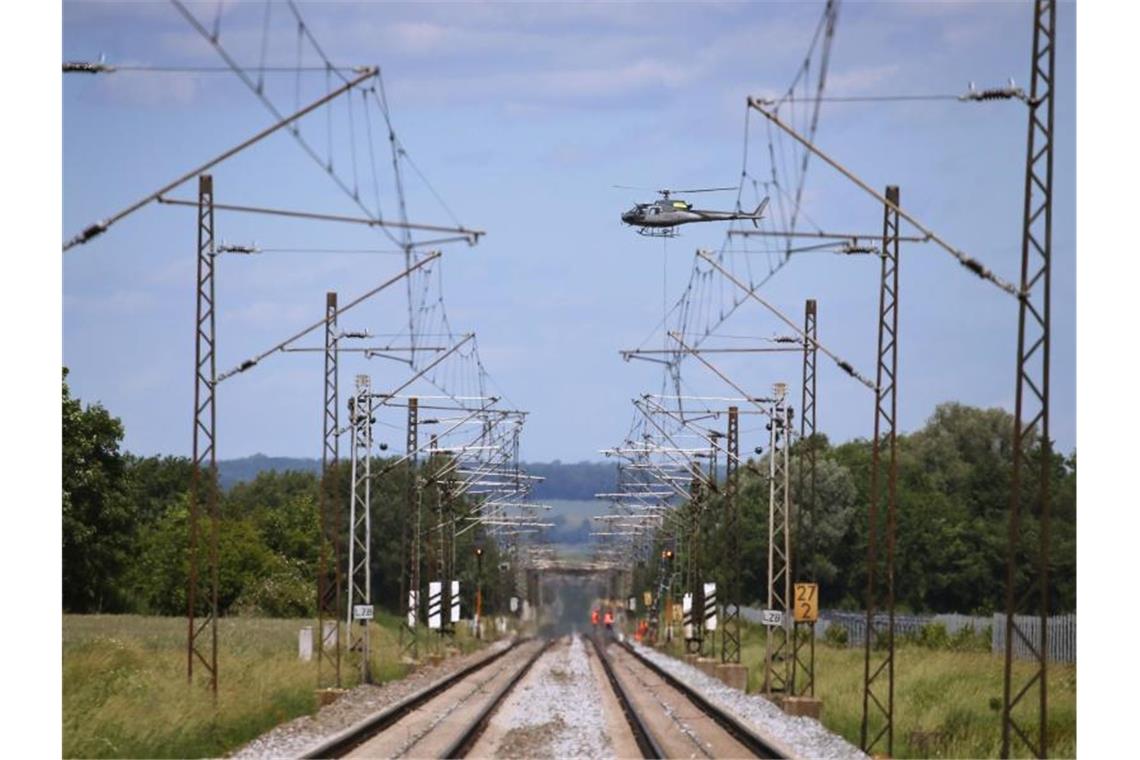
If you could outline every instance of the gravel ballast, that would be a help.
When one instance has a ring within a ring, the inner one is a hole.
[[[581,637],[574,636],[560,641],[538,661],[501,706],[494,720],[494,729],[498,740],[492,756],[507,758],[602,758],[614,756],[597,690],[598,686]]]
[[[649,660],[697,691],[716,706],[752,726],[758,733],[771,737],[792,748],[800,757],[824,760],[863,760],[867,757],[859,748],[823,727],[816,719],[800,716],[789,716],[762,696],[746,694],[708,676],[697,668],[650,648],[630,642],[634,649]]]
[[[338,698],[336,702],[321,709],[315,715],[303,716],[279,725],[235,751],[229,756],[246,760],[254,758],[298,758],[309,748],[371,715],[429,686],[440,679],[510,646],[511,641],[504,639],[476,652],[448,659],[435,666],[421,667],[404,678],[379,685],[362,685],[349,690]]]

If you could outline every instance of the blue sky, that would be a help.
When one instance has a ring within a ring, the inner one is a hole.
[[[619,222],[620,211],[653,195],[613,189],[612,184],[685,187],[735,184],[740,177],[746,95],[775,95],[789,83],[807,48],[822,5],[769,3],[614,5],[305,3],[300,8],[326,51],[339,64],[380,64],[396,130],[414,161],[462,223],[489,231],[477,248],[447,247],[440,271],[451,325],[475,332],[494,389],[531,414],[521,448],[524,460],[591,459],[623,437],[632,416],[629,398],[661,387],[656,366],[622,361],[617,351],[643,344],[661,318],[663,288],[670,304],[681,293],[698,247],[720,248],[722,225],[690,226],[668,244],[639,237]],[[75,395],[103,403],[125,421],[127,449],[140,453],[189,453],[191,407],[194,221],[190,210],[149,206],[63,258],[64,359]],[[1012,281],[1018,272],[1026,112],[1017,102],[946,103],[825,103],[816,142],[873,185],[900,184],[904,206],[937,232]],[[233,75],[124,72],[99,77],[67,75],[63,88],[64,238],[268,124],[270,117]],[[1028,80],[1031,7],[1025,3],[865,3],[843,5],[832,51],[828,90],[833,95],[963,92],[970,80],[983,87]],[[919,427],[940,401],[1012,408],[1017,304],[930,245],[903,249],[899,415],[905,431]],[[229,367],[319,317],[325,289],[351,296],[390,276],[400,261],[389,255],[268,253],[219,260],[219,370]],[[318,355],[277,356],[220,387],[219,456],[319,454],[321,388]],[[1072,3],[1059,14],[1054,229],[1052,432],[1064,452],[1075,447],[1075,21]],[[812,253],[797,257],[763,288],[763,296],[798,319],[807,296],[820,303],[820,340],[868,374],[873,370],[878,269],[873,259]],[[104,53],[111,64],[221,65],[211,47],[166,3],[64,3],[64,58],[90,60]],[[353,213],[353,205],[287,135],[278,135],[213,170],[218,201]],[[392,248],[376,231],[218,214],[219,238],[271,248]],[[817,162],[809,168],[803,211],[824,229],[871,231],[881,228],[881,208],[840,176]],[[821,361],[819,424],[835,441],[870,434],[872,400],[867,390]],[[226,4],[219,40],[244,63],[256,63],[261,43],[262,3]],[[760,393],[775,381],[798,382],[798,361],[753,357],[722,364],[737,381]],[[408,318],[402,290],[370,303],[342,325],[395,333]],[[296,39],[283,7],[274,7],[266,62],[293,65]],[[409,217],[444,224],[450,216],[417,177],[408,177]],[[766,336],[786,332],[756,307],[744,306],[725,326],[724,333]],[[394,386],[406,375],[398,365],[347,357],[341,387],[357,372],[370,372],[377,387]],[[731,396],[731,389],[690,361],[684,377],[690,392]],[[394,210],[386,139],[376,139],[383,208]],[[748,172],[764,176],[767,145],[754,117]],[[271,97],[293,104],[293,75],[269,75]],[[335,111],[337,163],[350,176],[343,112]],[[302,126],[317,144],[327,138],[323,113]],[[319,94],[325,77],[314,73],[301,83],[308,98]],[[216,2],[190,6],[209,25]],[[732,205],[731,194],[703,196],[702,203]],[[172,195],[193,197],[192,184]]]

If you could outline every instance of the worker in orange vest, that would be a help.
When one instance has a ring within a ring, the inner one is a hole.
[[[599,622],[599,610],[595,608],[591,613],[591,622],[595,630]]]
[[[612,632],[614,618],[613,614],[612,609],[607,609],[605,614],[604,621],[607,631]]]

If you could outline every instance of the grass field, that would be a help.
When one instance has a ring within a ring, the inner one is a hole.
[[[909,643],[896,646],[895,665],[894,757],[944,757],[965,758],[998,757],[1000,753],[1000,709],[1003,686],[1002,659],[987,652],[936,650]],[[860,743],[864,654],[862,648],[842,648],[816,642],[816,696],[823,701],[822,723],[854,744]],[[1049,663],[1049,757],[1076,757],[1076,665]],[[749,690],[761,689],[765,641],[763,632],[754,626],[746,626],[742,638],[742,662],[749,666]],[[875,751],[886,755],[885,740]],[[1029,756],[1023,750],[1014,755]]]
[[[188,757],[219,756],[241,745],[279,723],[315,710],[316,664],[298,660],[298,630],[315,622],[311,620],[228,618],[218,621],[220,688],[216,708],[205,684],[189,687],[186,681],[186,622],[184,618],[91,615],[63,617],[62,709],[64,757]],[[398,618],[384,615],[372,625],[373,676],[379,682],[403,676],[406,667],[397,660]],[[479,646],[461,625],[455,643],[466,652]],[[343,668],[346,687],[357,683],[355,667]]]

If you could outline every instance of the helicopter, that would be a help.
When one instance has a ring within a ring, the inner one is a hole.
[[[689,202],[671,197],[673,193],[692,193],[737,190],[734,187],[677,190],[663,189],[655,191],[662,197],[653,203],[638,203],[631,209],[621,215],[622,222],[639,228],[638,233],[645,236],[670,237],[677,235],[676,227],[682,224],[697,222],[743,220],[751,220],[756,227],[769,201],[768,197],[764,198],[751,213],[742,212],[705,210],[694,208]],[[643,189],[624,186],[614,186],[624,189]]]

